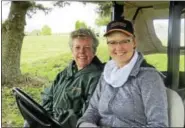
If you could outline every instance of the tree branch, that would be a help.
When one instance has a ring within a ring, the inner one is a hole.
[[[62,7],[62,8],[66,6],[67,4],[67,6],[70,5],[70,2],[64,1],[56,1],[56,3],[55,1],[53,5],[58,7]]]
[[[29,9],[27,14],[30,19],[34,14],[36,14],[37,11],[40,10],[44,12],[46,14],[47,14],[52,11],[52,8],[46,7],[45,7],[41,4],[36,4],[36,2],[32,2],[31,1],[32,5]]]

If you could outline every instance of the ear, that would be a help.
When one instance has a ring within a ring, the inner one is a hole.
[[[133,44],[134,47],[132,48],[136,49],[137,44],[136,39],[134,36],[133,42],[134,46]]]

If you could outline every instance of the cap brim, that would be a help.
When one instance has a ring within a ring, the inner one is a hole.
[[[129,36],[133,36],[133,34],[129,32],[122,29],[114,29],[110,30],[106,33],[103,35],[106,36],[111,33],[117,31],[121,32]]]

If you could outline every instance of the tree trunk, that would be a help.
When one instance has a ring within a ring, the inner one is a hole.
[[[12,1],[11,3],[10,12],[7,20],[3,23],[2,30],[2,84],[13,83],[17,82],[21,76],[20,63],[21,51],[24,35],[24,27],[26,23],[26,14],[31,4],[29,1]]]

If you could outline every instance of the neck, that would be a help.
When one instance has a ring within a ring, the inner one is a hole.
[[[124,67],[127,63],[121,63],[117,64],[117,67],[120,68]]]
[[[128,61],[126,62],[117,64],[118,67],[121,68],[123,67],[130,62],[133,57],[135,53],[135,50],[132,54],[132,55]]]

